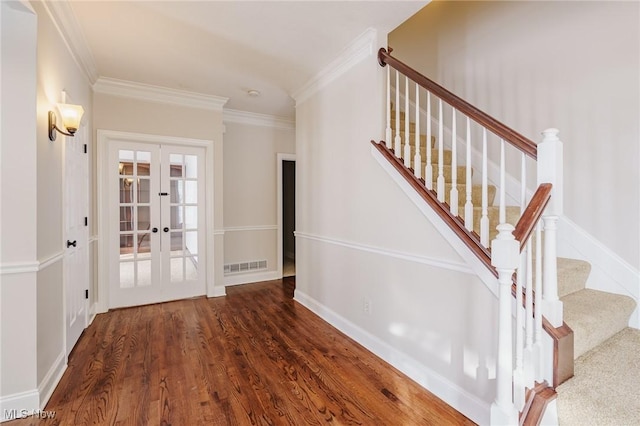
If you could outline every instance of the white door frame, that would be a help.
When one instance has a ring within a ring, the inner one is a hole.
[[[108,188],[108,145],[115,141],[125,141],[155,144],[166,144],[184,146],[201,147],[205,148],[205,165],[206,169],[205,184],[207,195],[205,202],[205,227],[207,231],[205,236],[206,286],[207,295],[213,294],[214,280],[214,188],[214,142],[210,140],[197,139],[117,131],[105,130],[97,130],[97,186],[99,243],[98,248],[98,283],[97,312],[106,312],[109,307],[109,268],[107,255],[109,247],[109,219],[106,205]]]
[[[282,236],[283,224],[283,213],[282,209],[283,195],[282,185],[283,165],[283,161],[296,161],[296,154],[281,153],[277,153],[277,227],[278,231],[277,240],[277,255],[278,267],[277,271],[279,279],[283,277],[283,266],[282,268],[283,260],[283,240]]]

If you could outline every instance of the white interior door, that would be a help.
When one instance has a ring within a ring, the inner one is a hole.
[[[197,296],[205,294],[205,273],[204,262],[198,264],[198,256],[204,252],[205,213],[204,192],[204,149],[188,147],[122,141],[112,144],[109,151],[109,205],[111,225],[109,299],[109,308],[146,304]]]
[[[88,156],[85,152],[85,145],[87,138],[87,128],[81,128],[74,137],[65,137],[64,156],[65,160],[64,177],[64,228],[64,262],[65,308],[66,342],[66,355],[68,356],[88,322],[88,286],[89,282],[88,221]]]

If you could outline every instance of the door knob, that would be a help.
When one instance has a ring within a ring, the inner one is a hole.
[[[169,232],[169,228],[168,227],[164,227],[163,230],[165,232]]]
[[[72,242],[68,240],[67,239],[67,244],[66,242],[67,248],[72,247],[70,246],[76,247],[77,243],[77,241],[75,240]]]
[[[158,229],[159,228],[156,227],[152,228],[152,232],[155,233],[159,232],[158,231]]]

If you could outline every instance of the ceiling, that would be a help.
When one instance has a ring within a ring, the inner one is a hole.
[[[88,47],[99,76],[230,98],[225,108],[292,118],[294,114],[294,102],[290,95],[302,86],[328,64],[352,41],[370,27],[389,32],[424,6],[428,1],[211,1],[68,1]],[[256,98],[246,94],[249,89],[257,90],[262,94]]]

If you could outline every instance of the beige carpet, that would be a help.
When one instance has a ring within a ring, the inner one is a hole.
[[[557,388],[559,402],[558,406],[559,422],[560,426],[623,426],[640,425],[640,330],[630,328],[626,328],[614,336],[577,359],[575,365],[575,377],[566,382]]]

